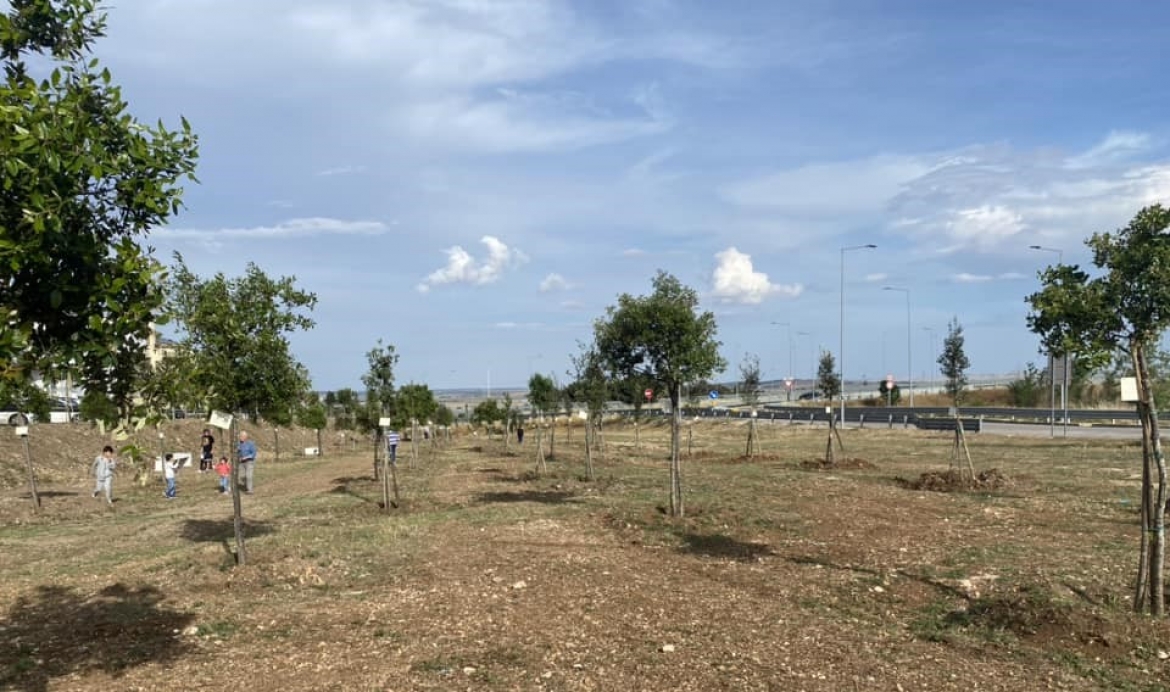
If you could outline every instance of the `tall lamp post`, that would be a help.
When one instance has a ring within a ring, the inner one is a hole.
[[[1053,354],[1049,352],[1050,403],[1050,437],[1055,438],[1056,386],[1054,373],[1056,360]],[[1056,253],[1058,257],[1058,265],[1063,265],[1063,249],[1047,247],[1039,245],[1030,245],[1029,249],[1040,251]],[[1065,435],[1067,435],[1067,405],[1065,399],[1067,386],[1062,381],[1062,408],[1065,412]],[[1066,356],[1062,354],[1065,367],[1064,380],[1067,380],[1068,361]]]
[[[845,322],[845,254],[849,251],[877,248],[876,244],[865,244],[861,245],[849,246],[840,248],[840,303],[839,326],[839,350],[838,357],[840,381],[840,420],[844,425],[845,417],[845,381],[844,358]]]
[[[914,408],[914,392],[912,363],[911,336],[912,328],[911,324],[910,291],[908,288],[904,288],[889,286],[885,286],[882,290],[900,292],[905,293],[906,299],[907,329],[907,355],[908,377],[908,384],[910,396],[910,407]]]
[[[934,387],[934,370],[932,369],[938,356],[937,351],[936,333],[933,327],[926,326],[921,328],[929,334],[930,351],[931,355],[928,372],[928,386],[931,391]]]
[[[786,379],[791,380],[793,377],[793,358],[792,337],[791,322],[778,322],[774,321],[770,323],[774,326],[782,326],[786,328],[787,336],[788,364],[788,371]],[[787,400],[791,402],[791,395],[792,389],[786,385],[787,395]]]

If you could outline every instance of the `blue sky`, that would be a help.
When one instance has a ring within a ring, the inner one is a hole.
[[[645,0],[132,0],[111,9],[109,37],[97,46],[139,118],[172,122],[184,114],[202,137],[201,185],[189,188],[186,211],[149,240],[163,259],[178,249],[197,272],[238,274],[250,260],[272,274],[291,274],[319,296],[316,330],[293,338],[319,389],[358,386],[366,352],[382,337],[400,352],[399,380],[451,386],[519,385],[533,369],[564,377],[569,355],[620,292],[644,293],[660,267],[697,289],[718,317],[725,354],[734,365],[747,352],[759,353],[766,378],[789,375],[789,331],[794,375],[807,378],[816,346],[838,351],[840,247],[872,243],[879,248],[846,253],[846,377],[906,376],[906,294],[882,290],[883,285],[909,289],[915,379],[937,371],[931,353],[953,315],[964,325],[973,372],[1002,374],[1037,360],[1037,340],[1026,330],[1024,296],[1036,288],[1035,272],[1057,254],[1028,250],[1030,244],[1062,249],[1067,262],[1087,262],[1083,238],[1122,225],[1144,204],[1170,201],[1162,28],[1170,18],[1170,5],[1145,2],[808,2]]]

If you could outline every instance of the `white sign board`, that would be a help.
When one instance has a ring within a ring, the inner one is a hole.
[[[308,447],[304,449],[304,456],[319,456],[319,449],[315,447]]]
[[[578,412],[578,417],[582,420],[587,420],[588,418],[588,413],[583,410]]]
[[[1122,402],[1137,402],[1139,399],[1136,377],[1124,377],[1120,379],[1120,397]]]
[[[229,414],[217,411],[212,411],[208,422],[212,426],[222,430],[228,430],[231,428],[233,417]]]
[[[378,425],[383,428],[389,428],[392,424],[392,419],[389,417],[380,417]]]
[[[193,455],[189,453],[172,453],[172,459],[179,461],[179,468],[192,466]],[[163,462],[163,457],[155,457],[154,462],[154,469],[156,473],[161,473],[163,470],[162,466]]]
[[[27,437],[29,434],[29,428],[26,424],[25,426],[19,426],[15,427],[15,432],[16,436],[21,437]]]

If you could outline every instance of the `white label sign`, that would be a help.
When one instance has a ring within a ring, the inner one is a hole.
[[[1136,377],[1124,377],[1120,379],[1120,387],[1121,401],[1126,402],[1137,402],[1139,399]]]
[[[379,427],[386,428],[390,427],[392,423],[392,419],[389,417],[379,417]]]
[[[208,422],[212,426],[222,430],[227,430],[231,428],[233,417],[229,414],[217,411],[212,411]]]

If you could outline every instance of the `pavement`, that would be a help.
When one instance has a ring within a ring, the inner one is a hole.
[[[1086,426],[1068,425],[1066,434],[1064,427],[1058,424],[1055,429],[1055,439],[1075,438],[1084,439],[1103,439],[1136,440],[1141,441],[1141,430],[1140,426],[1124,427]],[[989,434],[1024,437],[1038,437],[1047,438],[1051,436],[1050,425],[1043,425],[989,422],[985,421],[980,434]]]

